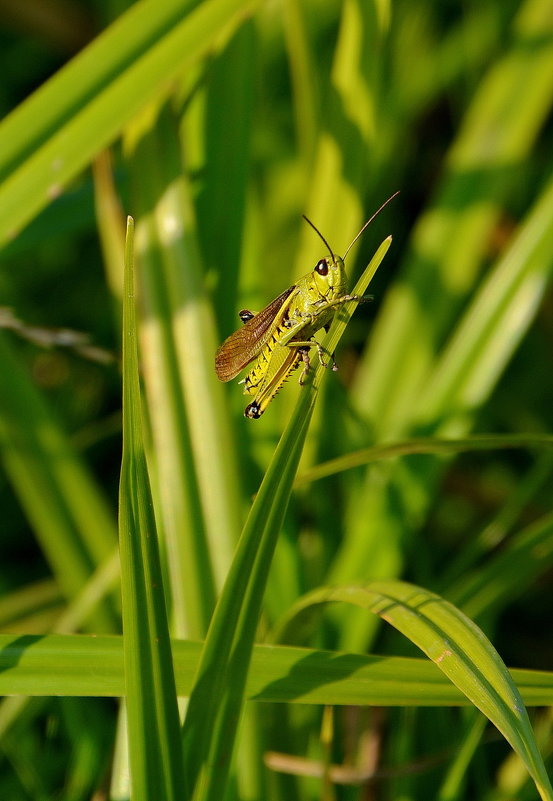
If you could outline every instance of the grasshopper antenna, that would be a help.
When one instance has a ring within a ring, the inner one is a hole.
[[[318,235],[329,250],[331,257],[334,263],[336,261],[335,257],[331,248],[327,241],[322,234],[306,215],[302,214],[302,216],[305,220],[314,230]]]
[[[343,257],[343,261],[345,261],[346,257],[350,250],[359,238],[370,224],[387,205],[399,194],[399,190],[398,190],[388,198],[368,220],[363,226],[347,248],[345,252]]]

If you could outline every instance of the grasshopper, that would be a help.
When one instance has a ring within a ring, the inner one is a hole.
[[[347,293],[347,279],[344,263],[348,252],[375,217],[398,193],[394,193],[363,226],[341,257],[334,254],[327,241],[308,218],[304,218],[318,234],[331,255],[319,260],[312,271],[306,274],[257,314],[245,309],[238,313],[244,325],[228,337],[217,350],[215,357],[215,370],[219,379],[224,382],[234,379],[249,363],[254,362],[247,375],[240,383],[244,383],[244,393],[255,397],[246,407],[244,413],[247,418],[258,419],[293,371],[304,365],[298,381],[302,386],[310,370],[309,350],[316,346],[320,363],[327,367],[322,346],[313,335],[322,328],[327,332],[338,308],[349,301],[361,301],[367,299]],[[332,356],[333,370],[338,369]]]

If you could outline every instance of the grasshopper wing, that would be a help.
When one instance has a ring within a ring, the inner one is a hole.
[[[262,310],[226,339],[218,349],[215,356],[215,368],[218,378],[222,381],[226,382],[237,376],[243,368],[257,356],[267,340],[275,318],[287,299],[294,290],[295,285],[286,290]]]

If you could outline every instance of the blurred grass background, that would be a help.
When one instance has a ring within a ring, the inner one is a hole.
[[[311,483],[298,484],[283,522],[268,580],[258,641],[263,641],[301,595],[314,588],[402,577],[453,601],[484,629],[508,666],[551,670],[552,543],[550,433],[553,413],[551,292],[548,284],[553,264],[553,10],[548,0],[467,2],[292,0],[274,2],[163,0],[132,3],[84,0],[1,2],[0,240],[0,366],[2,552],[0,614],[2,633],[121,632],[116,556],[118,483],[121,458],[120,374],[124,215],[135,216],[141,358],[147,426],[146,447],[172,636],[203,640],[251,502],[300,391],[292,379],[259,422],[244,420],[241,387],[218,385],[212,368],[215,346],[237,326],[239,308],[260,309],[325,253],[300,214],[306,213],[340,253],[375,209],[398,188],[402,193],[370,227],[347,260],[352,284],[385,235],[395,239],[370,288],[375,301],[358,309],[338,349],[339,373],[325,376],[307,437],[298,478],[319,463],[362,449],[422,438],[465,438],[472,434],[504,435],[511,448],[470,448],[365,461]],[[250,708],[244,720],[229,798],[312,799],[534,798],[536,791],[515,756],[473,709],[338,708],[333,721],[317,707],[275,705]],[[116,703],[84,698],[36,698],[19,709],[5,703],[0,712],[0,797],[10,799],[126,798],[124,749],[115,748]],[[362,611],[337,605],[300,644],[348,651],[414,655],[411,645]],[[533,715],[542,754],[552,752],[551,715],[544,711]]]

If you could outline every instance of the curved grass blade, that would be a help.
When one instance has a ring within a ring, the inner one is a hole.
[[[323,588],[310,593],[298,602],[286,618],[280,629],[279,639],[285,638],[287,629],[299,623],[297,619],[304,611],[311,615],[316,605],[332,602],[344,602],[371,611],[392,625],[419,647],[499,730],[522,760],[533,779],[542,799],[553,800],[553,792],[524,704],[511,676],[494,647],[479,628],[457,608],[437,595],[417,586],[398,581],[376,581],[362,587]]]
[[[448,597],[468,615],[473,619],[483,614],[490,615],[500,610],[507,604],[511,604],[533,587],[540,576],[547,574],[553,563],[553,512],[540,518],[524,529],[510,536],[501,548],[476,568],[466,573],[457,582],[448,585]]]
[[[301,473],[295,481],[295,488],[341,472],[384,459],[389,459],[412,454],[451,454],[471,451],[513,449],[553,449],[553,435],[539,434],[514,434],[498,435],[479,434],[459,439],[414,438],[401,442],[368,447],[317,465]]]

